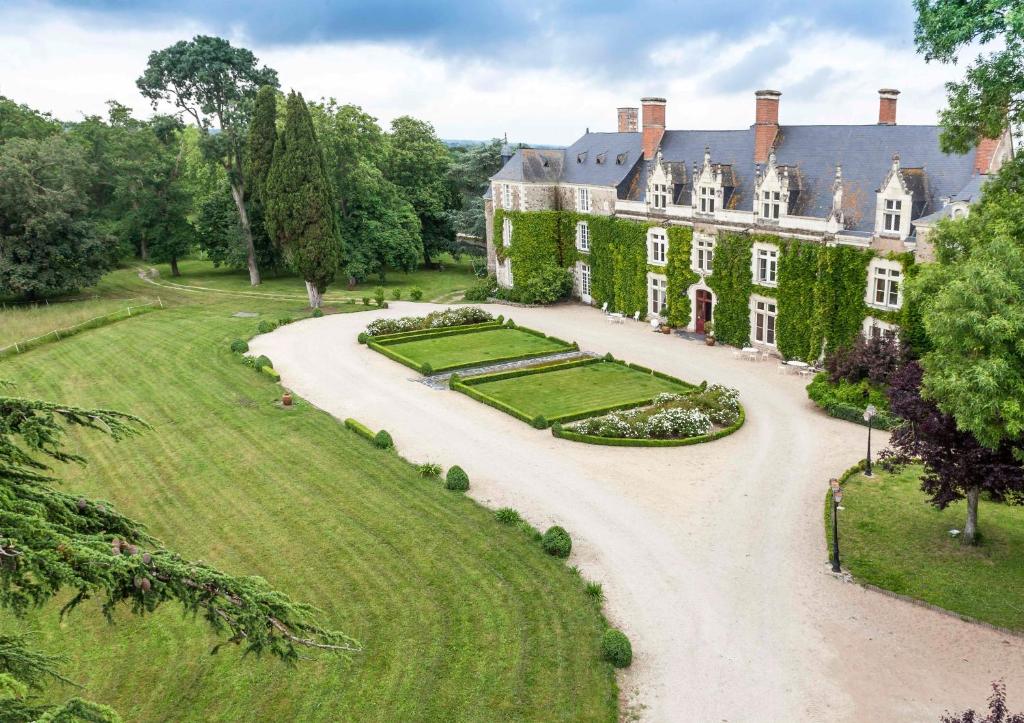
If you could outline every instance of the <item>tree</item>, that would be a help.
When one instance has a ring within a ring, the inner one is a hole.
[[[909,297],[920,306],[922,321],[932,349],[921,358],[925,371],[925,395],[935,400],[943,411],[955,417],[960,427],[973,433],[980,442],[994,449],[1007,442],[1024,455],[1024,349],[1019,342],[1024,336],[1024,193],[1024,163],[1018,160],[1005,166],[995,180],[986,184],[983,199],[966,218],[941,222],[930,238],[936,245],[939,263],[924,266],[908,286]]]
[[[384,168],[385,176],[398,187],[405,198],[413,207],[420,220],[424,261],[427,266],[440,253],[454,250],[454,233],[451,223],[451,212],[458,207],[458,199],[449,178],[450,156],[447,149],[437,136],[431,124],[408,116],[401,116],[392,121]]]
[[[482,238],[486,235],[485,220],[481,198],[489,186],[491,177],[500,170],[502,141],[497,138],[486,142],[467,146],[456,147],[451,150],[452,162],[450,172],[451,181],[459,195],[461,205],[453,212],[453,224],[456,231]]]
[[[0,145],[10,138],[22,138],[39,139],[58,133],[61,129],[60,123],[54,120],[49,114],[36,111],[23,104],[18,104],[12,100],[0,95]]]
[[[227,172],[232,197],[235,203],[245,244],[251,285],[260,284],[260,274],[249,215],[246,205],[246,181],[244,153],[247,136],[246,131],[254,100],[259,88],[266,86],[278,87],[277,72],[265,66],[259,68],[257,57],[248,49],[232,47],[225,39],[208,36],[197,36],[191,41],[181,41],[164,49],[150,54],[146,70],[136,82],[140,92],[152,101],[155,110],[160,102],[170,102],[192,118],[203,132],[202,149],[207,160],[219,162]]]
[[[964,81],[946,83],[948,107],[939,113],[943,130],[940,143],[947,152],[967,152],[983,138],[999,138],[1009,123],[1016,125],[1024,121],[1024,25],[1021,21],[1019,0],[914,0],[918,15],[915,27],[915,39],[918,51],[924,54],[927,61],[936,60],[943,63],[956,63],[959,50],[978,44],[1000,41],[1001,48],[985,55],[980,54],[968,68]]]
[[[939,723],[1024,723],[1024,712],[1014,714],[1010,713],[1006,703],[1006,695],[1005,684],[1000,681],[996,681],[992,685],[993,691],[989,699],[989,714],[982,718],[974,710],[970,709],[960,714],[952,715],[947,712],[941,719]]]
[[[87,190],[93,171],[80,148],[61,136],[49,136],[39,139],[13,138],[0,146],[0,293],[36,299],[72,291],[94,284],[114,263],[117,254],[113,240],[99,231],[90,216]]]
[[[978,529],[978,503],[981,492],[985,492],[994,500],[1024,502],[1024,468],[1014,456],[1011,446],[1005,443],[995,450],[985,447],[969,432],[958,429],[956,420],[941,410],[937,404],[921,395],[924,372],[919,362],[910,361],[890,377],[889,397],[891,411],[906,422],[892,432],[890,443],[903,459],[920,458],[926,469],[921,481],[922,490],[931,496],[930,502],[941,510],[959,499],[967,499],[967,516],[962,538],[966,544],[976,544]]]
[[[311,308],[319,308],[323,293],[334,278],[342,259],[342,247],[322,152],[318,142],[310,113],[301,95],[293,91],[288,97],[286,123],[277,139],[273,162],[264,193],[267,225],[273,239],[284,251],[290,263],[305,280]]]
[[[144,615],[173,600],[204,621],[227,642],[245,646],[247,653],[268,653],[291,664],[298,659],[300,650],[320,650],[347,653],[358,649],[358,644],[342,633],[324,628],[315,618],[315,609],[272,589],[262,578],[231,576],[205,564],[184,559],[147,534],[139,523],[119,513],[109,502],[71,495],[54,488],[58,481],[50,475],[52,463],[84,463],[82,458],[64,448],[63,434],[72,427],[97,431],[121,441],[146,429],[143,421],[115,411],[85,409],[0,395],[0,606],[18,616],[45,604],[67,589],[75,593],[60,612],[64,615],[94,596],[102,600],[102,612],[109,618],[116,607],[126,605],[135,614]],[[31,696],[49,679],[59,679],[60,658],[35,652],[24,635],[0,635],[0,704],[4,720],[118,720],[111,710],[75,698],[52,710]]]

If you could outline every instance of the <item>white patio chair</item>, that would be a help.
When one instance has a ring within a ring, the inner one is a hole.
[[[608,315],[608,302],[604,302],[602,305],[601,310],[604,314]]]
[[[634,313],[633,319],[634,321],[639,322],[641,313],[642,312],[638,311]]]

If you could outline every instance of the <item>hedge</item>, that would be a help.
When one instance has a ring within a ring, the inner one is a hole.
[[[520,420],[529,424],[533,423],[534,418],[522,411],[508,405],[484,394],[474,389],[463,381],[460,381],[450,384],[450,389],[464,394],[475,400],[485,404],[493,408],[508,414]]]
[[[367,427],[353,418],[346,418],[343,424],[349,429],[372,443],[374,440],[376,435]]]
[[[586,357],[579,359],[574,359],[566,361],[559,361],[549,364],[545,364],[472,376],[461,380],[464,384],[471,386],[494,381],[498,381],[550,371],[560,370],[602,362],[602,357]]]
[[[397,343],[416,339],[437,337],[489,329],[498,328],[502,326],[499,322],[493,320],[476,324],[420,329],[381,335],[368,335],[372,341],[379,343]]]
[[[367,347],[422,374],[429,373],[423,369],[425,365],[423,365],[390,349],[386,346],[380,344],[375,341],[371,341],[367,343]]]
[[[269,366],[263,366],[258,368],[262,373],[266,374],[276,381],[280,381],[280,373],[276,370]]]
[[[828,402],[819,405],[829,416],[867,426],[867,422],[863,419],[864,409],[856,406],[839,402]],[[883,430],[890,430],[900,424],[902,420],[890,414],[879,411],[872,421],[872,428]]]
[[[685,446],[710,442],[728,436],[742,427],[745,421],[745,411],[741,406],[739,418],[734,424],[710,434],[694,437],[679,439],[647,439],[603,437],[595,435],[586,435],[568,430],[556,423],[552,428],[552,435],[557,438],[583,443],[608,446],[651,447],[662,447]]]

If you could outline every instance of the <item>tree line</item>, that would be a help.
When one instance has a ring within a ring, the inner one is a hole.
[[[387,270],[410,271],[454,250],[456,229],[483,236],[481,193],[500,164],[498,140],[449,151],[429,123],[406,115],[393,120],[386,131],[362,108],[328,99],[307,103],[299,92],[282,94],[276,70],[260,64],[254,53],[217,37],[199,36],[153,52],[136,84],[155,112],[147,121],[136,117],[131,108],[110,100],[106,117],[94,116],[66,123],[0,96],[0,295],[38,299],[88,287],[125,258],[169,263],[172,275],[178,275],[178,261],[198,249],[216,264],[248,269],[251,284],[260,284],[263,274],[295,271],[306,281],[311,305],[318,306],[328,285],[339,279],[350,285],[385,274]]]

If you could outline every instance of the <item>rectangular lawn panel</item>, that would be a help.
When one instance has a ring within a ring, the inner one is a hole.
[[[419,365],[428,364],[436,372],[567,351],[571,348],[563,343],[514,328],[491,328],[456,334],[387,344],[387,348]]]
[[[537,373],[473,384],[472,389],[476,392],[522,412],[529,418],[541,416],[552,422],[566,419],[589,411],[636,405],[647,402],[662,392],[685,393],[692,391],[691,387],[637,370],[618,362],[601,361],[594,363],[553,369]]]

